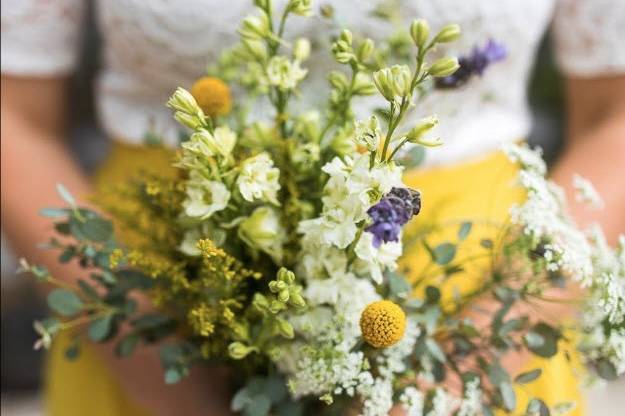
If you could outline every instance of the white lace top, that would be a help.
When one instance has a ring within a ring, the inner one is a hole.
[[[417,17],[427,18],[434,30],[449,22],[459,23],[464,31],[461,40],[450,45],[450,52],[458,54],[469,53],[473,46],[492,39],[504,45],[508,52],[507,59],[488,68],[481,78],[475,78],[458,90],[437,92],[429,97],[413,116],[435,112],[442,122],[438,133],[447,145],[429,153],[427,163],[431,165],[448,163],[487,152],[497,147],[501,141],[515,140],[528,134],[530,123],[526,101],[526,85],[539,40],[548,26],[553,22],[558,63],[567,74],[584,77],[625,73],[625,0],[402,0],[400,13],[406,23]],[[161,134],[172,144],[178,138],[178,128],[164,104],[176,85],[189,87],[219,55],[219,51],[237,41],[236,28],[242,16],[251,10],[250,0],[95,0],[99,29],[103,38],[104,64],[99,74],[97,97],[100,120],[109,136],[138,144],[150,128]],[[2,0],[2,73],[27,76],[57,76],[71,72],[76,64],[84,11],[84,0]],[[392,31],[391,25],[371,16],[370,11],[379,1],[355,0],[323,0],[323,4],[331,3],[341,24],[367,36],[380,39]],[[316,51],[308,64],[310,72],[304,88],[303,100],[313,104],[327,97],[319,91],[327,91],[325,73],[333,64],[328,52]],[[286,34],[328,38],[334,28],[323,20],[293,17]],[[276,0],[278,7],[286,0]]]

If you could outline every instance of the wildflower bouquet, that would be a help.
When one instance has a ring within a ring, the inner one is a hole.
[[[115,190],[125,204],[100,204],[124,234],[124,245],[115,238],[112,222],[93,210],[78,207],[67,189],[58,187],[69,208],[42,210],[43,215],[54,218],[57,237],[48,246],[61,251],[60,262],[78,261],[90,274],[75,286],[64,283],[43,268],[23,261],[21,266],[42,281],[59,285],[47,297],[55,316],[34,324],[44,348],[59,331],[70,331],[74,341],[66,353],[70,360],[78,357],[82,340],[115,343],[119,356],[129,356],[143,344],[160,343],[165,383],[175,383],[184,378],[192,365],[217,362],[236,368],[232,409],[248,415],[283,414],[343,414],[350,411],[384,416],[396,403],[412,415],[476,415],[517,409],[514,385],[532,382],[541,376],[539,369],[511,377],[499,363],[508,351],[525,349],[544,358],[557,353],[565,330],[526,314],[510,316],[518,304],[532,302],[570,278],[586,287],[590,297],[581,326],[577,326],[586,363],[605,379],[625,372],[625,247],[610,249],[597,229],[591,237],[579,230],[567,215],[560,189],[545,179],[546,169],[539,153],[524,146],[509,146],[508,155],[520,167],[519,184],[527,190],[527,202],[512,208],[510,221],[501,226],[500,239],[481,241],[484,252],[492,260],[478,291],[457,295],[450,306],[435,283],[416,291],[417,284],[398,270],[405,225],[421,211],[421,194],[403,184],[400,157],[413,150],[441,144],[428,136],[438,120],[431,116],[410,127],[402,123],[422,95],[438,84],[449,89],[460,63],[451,56],[429,62],[431,50],[460,36],[459,26],[451,24],[432,35],[426,21],[414,20],[408,32],[410,64],[385,64],[395,56],[369,39],[355,39],[347,29],[338,33],[330,50],[340,69],[327,74],[332,90],[324,111],[294,112],[291,104],[308,72],[303,67],[312,45],[305,39],[284,39],[283,34],[290,15],[310,15],[310,1],[290,0],[277,16],[270,0],[254,0],[257,13],[244,19],[239,31],[242,40],[210,71],[221,76],[201,78],[189,93],[180,87],[167,103],[176,119],[188,132],[174,158],[175,175],[143,175]],[[427,266],[441,277],[457,273],[466,265],[454,255],[472,231],[471,218],[457,225],[457,240],[430,247],[426,232],[418,237],[431,259]],[[484,329],[463,314],[477,297],[490,297],[499,308]],[[381,113],[357,121],[351,108],[352,99],[379,93],[387,105]],[[268,119],[249,121],[249,110],[255,102],[274,111]],[[155,306],[152,312],[139,311],[132,295],[138,291],[147,294]],[[549,414],[548,405],[537,396],[527,403],[526,414]],[[232,104],[230,89],[222,79],[248,95]],[[474,57],[476,71],[481,72],[485,63]],[[592,191],[582,179],[577,180],[587,192]],[[491,58],[501,59],[500,49]]]

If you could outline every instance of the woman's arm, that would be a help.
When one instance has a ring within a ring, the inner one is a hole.
[[[625,233],[625,76],[590,79],[572,78],[566,79],[567,91],[567,138],[564,151],[553,170],[552,178],[567,190],[567,194],[574,217],[584,226],[596,222],[602,226],[609,241],[614,244],[619,234]],[[590,210],[574,200],[571,178],[574,173],[579,173],[594,184],[605,203],[604,210]]]
[[[62,183],[78,197],[87,195],[90,190],[89,183],[67,151],[64,139],[67,107],[65,94],[66,82],[62,79],[15,78],[2,76],[1,85],[1,208],[3,229],[16,252],[37,262],[45,264],[55,277],[68,281],[77,279],[83,272],[77,267],[67,267],[59,264],[54,253],[48,250],[37,250],[36,244],[47,241],[52,231],[51,222],[38,215],[38,208],[63,205],[55,190],[55,184]],[[117,359],[111,346],[98,346],[97,350],[132,399],[139,405],[159,415],[175,415],[226,414],[228,407],[227,383],[214,372],[195,370],[189,378],[174,386],[166,386],[162,381],[162,372],[156,348],[143,349],[130,359]]]

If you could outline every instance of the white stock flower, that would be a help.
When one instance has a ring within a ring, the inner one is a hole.
[[[381,284],[383,280],[383,271],[386,269],[393,271],[397,268],[397,261],[402,253],[402,242],[389,242],[381,244],[379,248],[374,247],[373,242],[373,234],[364,231],[355,248],[355,253],[358,259],[359,264],[356,268],[359,274],[369,274],[371,279],[377,284]]]
[[[270,85],[275,86],[283,90],[290,90],[295,89],[300,81],[304,79],[308,71],[300,67],[300,62],[296,60],[292,62],[285,56],[274,56],[269,62],[267,68],[267,78]]]
[[[377,117],[374,115],[368,119],[355,122],[354,137],[356,144],[364,147],[371,152],[377,150],[380,144],[381,136],[382,135]]]
[[[194,181],[188,184],[186,190],[187,196],[183,203],[184,210],[186,215],[193,218],[198,218],[205,219],[209,217],[214,213],[225,209],[230,198],[230,193],[222,182],[207,181]]]
[[[241,166],[241,171],[236,182],[240,192],[244,199],[250,202],[257,200],[261,200],[270,202],[276,205],[280,205],[277,199],[277,192],[280,188],[279,179],[280,172],[278,168],[274,167],[273,161],[267,153],[261,153],[253,157],[246,159]]]
[[[239,224],[238,233],[239,238],[244,241],[247,245],[253,249],[262,251],[269,255],[277,264],[281,261],[283,253],[283,244],[286,238],[285,231],[280,221],[278,212],[274,209],[269,207],[263,206],[255,209],[251,215]]]

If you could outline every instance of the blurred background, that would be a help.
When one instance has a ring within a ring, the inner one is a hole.
[[[39,394],[43,357],[40,352],[33,351],[32,346],[36,338],[32,328],[33,320],[42,317],[45,311],[45,302],[38,297],[30,279],[15,274],[17,264],[6,241],[2,237],[1,256],[1,367],[2,415],[24,416],[41,414],[41,398]],[[92,85],[98,66],[100,40],[95,29],[94,12],[90,10],[84,29],[84,39],[79,69],[73,78],[71,86],[73,117],[70,141],[73,151],[85,170],[90,171],[107,155],[108,142],[95,123]],[[548,33],[542,42],[529,88],[529,97],[534,117],[533,130],[529,138],[530,143],[542,146],[548,161],[552,162],[557,156],[561,146],[563,134],[563,112],[562,81],[554,64]],[[589,414],[595,416],[622,415],[625,408],[625,381],[605,389],[594,389],[589,392]]]

